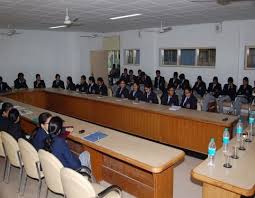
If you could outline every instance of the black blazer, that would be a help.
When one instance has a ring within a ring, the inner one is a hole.
[[[245,89],[243,85],[241,85],[238,90],[237,95],[243,95],[249,100],[251,100],[252,96],[252,86],[251,85],[247,85]]]
[[[158,100],[156,93],[155,94],[152,90],[148,96],[147,98],[147,94],[145,91],[144,95],[143,100],[148,103],[153,102],[151,103],[158,104],[159,103]]]
[[[125,87],[122,91],[120,87],[119,87],[116,92],[116,95],[115,96],[119,98],[123,98],[122,97],[123,94],[124,98],[128,98],[129,96],[129,92],[127,88]]]
[[[86,92],[87,94],[88,88],[88,84],[86,82],[83,84],[78,84],[76,85],[76,89],[80,90],[78,91],[81,92]]]
[[[45,88],[46,87],[45,84],[44,80],[40,80],[40,81],[37,85],[37,81],[34,81],[34,88]]]
[[[88,89],[87,93],[90,94],[98,94],[99,93],[99,89],[98,85],[94,83],[93,85],[91,84],[88,85]]]
[[[164,94],[161,99],[161,104],[164,105],[173,106],[171,105],[178,106],[179,106],[179,102],[178,97],[177,95],[173,95],[170,99],[168,103],[168,94]]]
[[[128,73],[126,76],[124,73],[122,73],[120,78],[120,82],[122,80],[124,80],[127,85],[130,81]]]
[[[181,81],[177,78],[178,79],[170,78],[168,85],[168,87],[173,86],[175,87],[175,90],[177,88],[180,82]]]
[[[205,82],[202,81],[202,82],[198,84],[198,82],[195,83],[192,89],[192,90],[197,92],[197,94],[199,94],[202,98],[206,92],[206,86]]]
[[[65,89],[64,82],[61,80],[58,81],[58,82],[55,80],[54,79],[52,86],[52,88],[60,88]]]
[[[155,76],[154,85],[155,88],[159,88],[160,90],[164,90],[165,88],[165,81],[164,77],[160,76],[159,79],[156,77]]]
[[[20,123],[12,123],[10,122],[8,126],[7,132],[18,141],[19,138],[23,138],[23,133],[21,128]]]
[[[222,90],[222,87],[220,83],[217,83],[213,88],[213,83],[214,82],[210,83],[209,82],[208,93],[212,93],[214,97],[219,98],[217,97],[221,94]]]
[[[225,84],[223,88],[222,95],[226,95],[224,96],[228,95],[231,99],[233,102],[235,100],[236,94],[236,88],[237,88],[235,84],[233,84],[231,88],[229,85],[230,84]]]
[[[8,126],[12,123],[10,123],[9,119],[2,116],[2,112],[0,110],[1,115],[0,116],[0,131],[4,131],[7,132],[8,128]]]
[[[76,89],[76,87],[74,83],[69,83],[66,88],[68,90],[70,90],[75,91]]]
[[[15,89],[28,88],[27,83],[26,85],[26,80],[25,80],[22,82],[19,81],[19,79],[16,79],[14,82],[14,87]]]
[[[184,103],[186,96],[183,96],[182,99],[181,104],[180,106],[184,108],[191,109],[192,109],[196,110],[197,108],[197,98],[193,95],[191,95],[190,98],[187,99],[185,103]]]
[[[99,87],[99,94],[104,96],[108,96],[108,90],[106,85],[104,84],[100,86]]]
[[[143,85],[148,84],[152,86],[153,86],[151,78],[148,76],[147,75],[145,79],[141,78],[140,79],[139,85],[140,84],[145,84]]]
[[[132,75],[129,75],[129,82],[128,82],[130,85],[135,84],[133,83],[137,81],[137,77],[134,75],[130,76]]]
[[[139,101],[142,100],[143,100],[143,92],[140,90],[138,90],[138,91],[134,93],[134,91],[131,91],[129,95],[129,99],[131,100],[135,100],[137,97]]]
[[[6,82],[2,82],[0,85],[0,93],[1,93],[11,90],[11,89],[7,83]]]

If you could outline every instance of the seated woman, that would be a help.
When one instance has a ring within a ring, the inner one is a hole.
[[[153,92],[151,83],[147,83],[149,84],[145,84],[145,91],[143,99],[145,102],[150,103],[158,104],[159,103],[158,100],[156,93]]]
[[[143,100],[143,93],[140,89],[139,83],[138,82],[134,82],[133,86],[133,90],[130,92],[129,97],[130,100],[139,100],[137,101]]]
[[[86,93],[91,94],[98,94],[99,93],[99,89],[97,84],[95,82],[95,78],[92,76],[90,76],[89,79],[88,92]]]
[[[80,156],[81,161],[72,153],[66,141],[63,137],[60,136],[63,128],[63,121],[60,117],[56,116],[51,118],[48,124],[48,136],[45,140],[44,145],[44,149],[50,152],[58,158],[63,165],[65,167],[70,168],[76,170],[78,170],[82,168],[82,166],[91,167],[90,164],[90,156],[88,152],[83,152]]]
[[[8,118],[9,112],[13,107],[13,105],[11,103],[7,102],[6,102],[2,104],[2,108],[0,112],[0,131],[6,131],[7,133],[8,127],[10,123]]]
[[[17,140],[18,140],[18,139],[23,137],[23,133],[20,125],[20,114],[18,110],[14,108],[13,108],[9,111],[8,120],[9,118],[9,123],[8,127],[7,132]]]
[[[192,109],[196,110],[197,108],[197,98],[193,95],[192,90],[190,87],[186,87],[184,90],[184,94],[182,98],[181,105],[179,105],[183,108]]]
[[[75,84],[74,84],[71,76],[69,76],[68,75],[67,79],[66,83],[67,81],[67,85],[66,89],[68,90],[75,91],[76,89],[76,88]]]
[[[172,105],[176,106],[179,106],[179,102],[178,97],[175,93],[175,89],[173,84],[171,87],[170,85],[167,89],[167,94],[164,94],[161,99],[161,104],[163,105],[174,106]]]
[[[125,80],[120,80],[119,84],[119,88],[117,89],[116,94],[115,96],[119,98],[128,98],[129,96],[129,92],[127,88],[126,89],[126,84]]]
[[[108,91],[107,86],[106,86],[102,77],[99,77],[97,80],[98,87],[99,91],[99,94],[103,96],[107,96],[108,95]]]
[[[44,148],[45,139],[48,137],[48,125],[50,120],[52,116],[50,113],[45,112],[40,114],[38,119],[39,125],[39,126],[36,130],[33,136],[32,137],[31,142],[33,146],[34,146],[37,151]]]

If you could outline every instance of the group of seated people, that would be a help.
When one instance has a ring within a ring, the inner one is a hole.
[[[206,84],[203,80],[201,76],[198,76],[196,81],[193,87],[190,86],[189,80],[185,78],[185,74],[178,75],[178,73],[174,72],[173,76],[167,84],[164,77],[163,77],[158,69],[153,83],[150,77],[146,73],[139,69],[136,77],[132,69],[128,71],[126,67],[116,84],[118,88],[114,94],[116,97],[123,98],[127,98],[131,100],[145,101],[145,102],[157,104],[159,103],[158,97],[154,90],[161,91],[160,101],[162,105],[177,106],[190,109],[197,109],[198,98],[201,102],[203,111],[208,111],[210,103],[217,102],[219,107],[218,111],[223,114],[223,106],[224,102],[232,102],[235,115],[240,115],[241,111],[241,105],[251,103],[254,98],[255,89],[249,84],[249,79],[246,77],[243,78],[243,83],[237,91],[237,85],[235,85],[232,77],[229,77],[227,83],[223,86],[218,82],[218,78],[215,76],[207,88]],[[96,82],[94,77],[90,76],[87,84],[85,75],[82,75],[79,84],[74,83],[71,76],[68,76],[66,80],[66,89],[68,90],[77,91],[89,94],[99,94],[104,96],[108,96],[108,89],[104,82],[103,78],[99,77]],[[26,88],[28,87],[23,73],[19,73],[17,78],[14,82],[14,89]],[[65,83],[60,79],[60,75],[56,73],[55,78],[52,84],[52,88],[60,88],[65,89]],[[40,74],[37,74],[34,84],[34,88],[45,88],[45,82],[41,79]],[[7,83],[3,82],[2,77],[0,77],[0,93],[11,90]]]
[[[48,151],[57,157],[63,165],[65,167],[80,171],[83,167],[87,167],[91,170],[90,159],[90,154],[86,151],[80,154],[80,156],[78,157],[72,153],[66,141],[64,122],[61,118],[57,116],[53,116],[49,113],[45,112],[39,115],[38,120],[38,126],[29,138],[27,134],[22,130],[20,123],[20,115],[18,110],[14,108],[11,103],[6,102],[2,104],[2,108],[0,111],[0,130],[8,133],[16,140],[22,138],[30,142],[34,147],[37,151],[41,149]]]

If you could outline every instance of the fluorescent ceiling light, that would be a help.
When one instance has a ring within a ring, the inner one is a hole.
[[[142,15],[143,14],[130,14],[132,15],[127,15],[115,17],[109,18],[112,20],[114,20],[126,18],[138,16]]]

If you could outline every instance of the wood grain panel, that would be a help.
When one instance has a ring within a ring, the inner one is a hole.
[[[203,198],[239,198],[242,196],[237,194],[226,190],[209,184],[205,183],[203,185]]]

